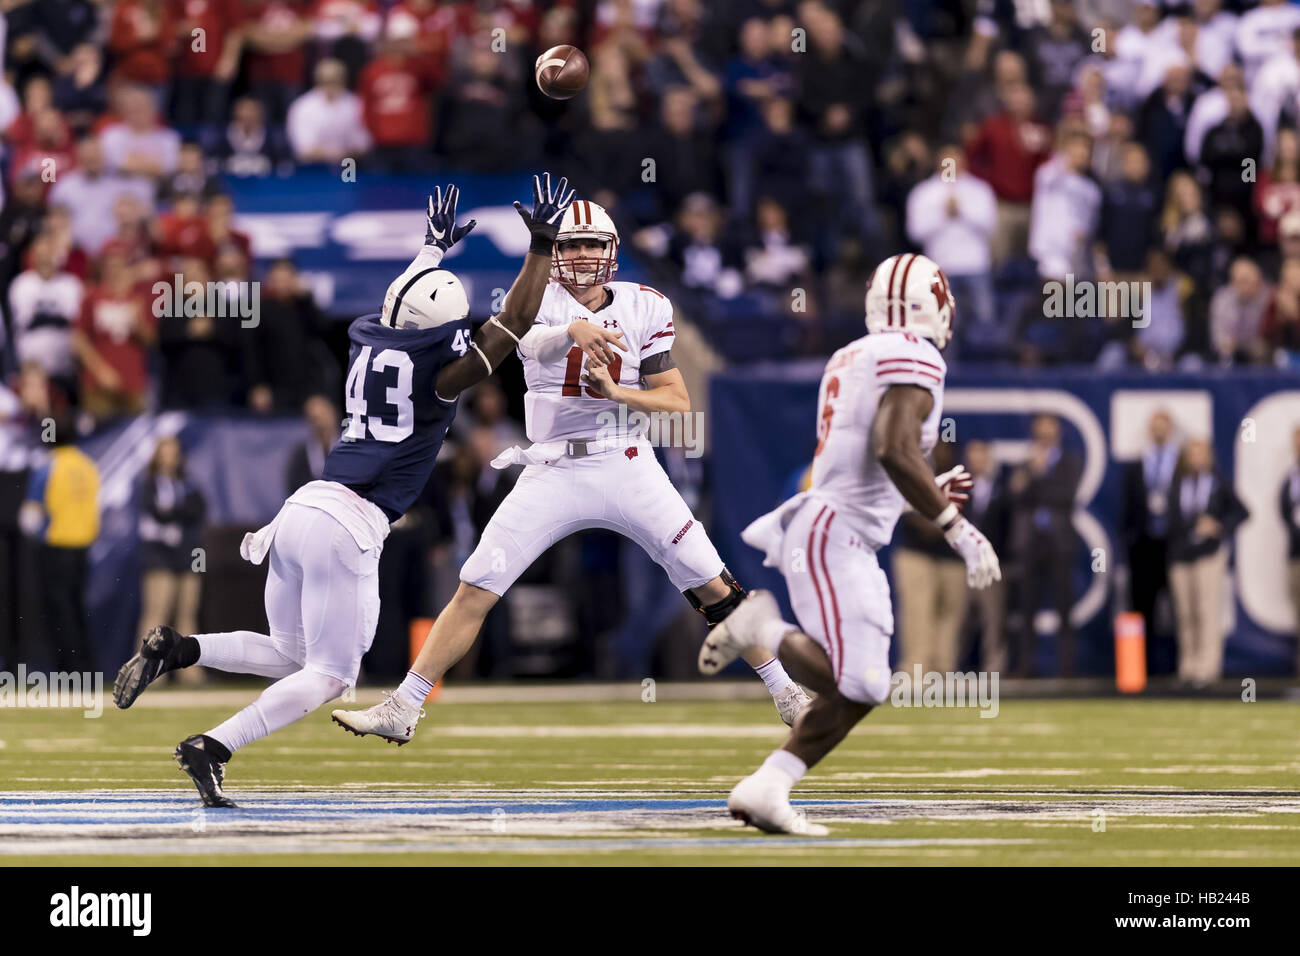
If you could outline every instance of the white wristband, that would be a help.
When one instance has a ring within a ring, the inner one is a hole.
[[[493,373],[494,369],[489,359],[483,352],[479,345],[471,340],[470,345],[476,352],[483,361],[487,369],[487,372],[489,376]]]
[[[933,520],[933,523],[937,525],[941,530],[947,531],[949,526],[960,516],[957,506],[950,502]]]

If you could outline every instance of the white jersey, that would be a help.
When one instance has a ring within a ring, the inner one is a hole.
[[[606,284],[613,297],[594,312],[584,307],[560,283],[549,282],[534,324],[565,327],[581,318],[603,327],[625,333],[621,341],[627,351],[614,350],[617,358],[610,368],[611,377],[626,388],[643,389],[641,368],[646,359],[669,350],[675,338],[672,303],[652,288],[630,282],[617,281]],[[575,345],[555,361],[544,363],[534,358],[522,356],[527,390],[525,397],[526,432],[529,439],[537,443],[563,439],[591,439],[609,430],[617,405],[591,392],[582,380],[584,353]]]
[[[934,396],[934,406],[922,425],[921,449],[928,453],[938,440],[946,365],[937,348],[931,342],[904,331],[871,333],[836,351],[828,363],[820,385],[817,428],[818,443],[813,463],[811,495],[826,501],[862,534],[869,545],[876,549],[888,544],[906,501],[882,467],[872,440],[872,427],[880,399],[890,385],[915,385],[928,389]]]

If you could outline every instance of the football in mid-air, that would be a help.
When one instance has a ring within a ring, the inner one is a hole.
[[[573,45],[561,44],[546,51],[537,58],[535,65],[535,79],[540,90],[549,97],[558,100],[570,99],[586,87],[590,74],[588,60],[582,51]]]

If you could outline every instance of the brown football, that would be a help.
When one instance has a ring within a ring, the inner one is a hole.
[[[590,70],[586,56],[576,46],[561,44],[546,51],[537,58],[535,66],[535,79],[540,90],[549,97],[558,100],[570,99],[582,90],[589,80]]]

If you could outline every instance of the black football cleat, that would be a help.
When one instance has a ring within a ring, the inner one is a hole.
[[[169,658],[182,636],[170,626],[163,625],[152,628],[142,641],[141,650],[120,668],[115,681],[113,692],[115,705],[121,709],[129,708],[147,686],[163,674],[175,668],[169,664]]]
[[[233,808],[238,806],[225,795],[222,789],[225,764],[208,752],[207,739],[202,735],[195,735],[181,742],[173,753],[177,764],[191,779],[199,792],[203,806],[211,808]]]

